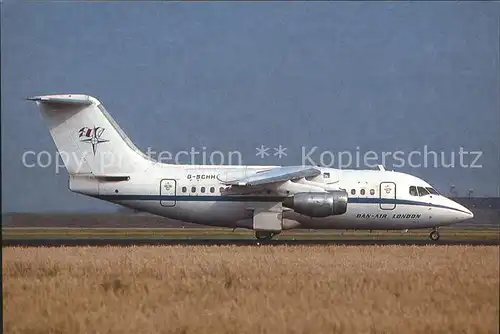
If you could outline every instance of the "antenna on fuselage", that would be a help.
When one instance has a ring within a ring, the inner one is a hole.
[[[383,165],[379,165],[377,166],[379,170],[380,171],[385,171],[385,169]]]

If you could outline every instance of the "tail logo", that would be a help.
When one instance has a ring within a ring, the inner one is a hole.
[[[106,129],[101,127],[95,127],[95,126],[92,128],[86,127],[82,127],[78,132],[78,138],[79,136],[81,142],[83,142],[88,143],[92,145],[93,154],[96,155],[97,145],[101,143],[107,142],[110,141],[102,138],[101,138],[103,133]]]

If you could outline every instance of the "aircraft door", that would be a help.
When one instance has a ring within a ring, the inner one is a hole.
[[[394,200],[396,199],[396,184],[393,182],[381,182],[379,191],[380,197],[380,209],[387,210],[393,210],[396,208],[396,204]]]
[[[176,202],[175,198],[176,192],[176,180],[170,179],[163,179],[162,181],[161,179],[160,190],[160,196],[162,196],[160,201],[161,206],[167,207],[171,207],[175,206]],[[166,196],[165,199],[163,196]]]

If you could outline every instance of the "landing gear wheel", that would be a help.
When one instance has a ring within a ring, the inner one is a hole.
[[[432,241],[438,241],[440,237],[439,231],[437,230],[433,230],[430,234],[429,236]]]
[[[277,233],[265,231],[256,231],[255,234],[256,239],[261,240],[271,240]]]

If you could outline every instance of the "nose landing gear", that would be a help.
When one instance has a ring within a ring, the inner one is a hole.
[[[439,232],[437,228],[434,228],[431,232],[429,236],[429,238],[433,241],[438,241],[440,237],[440,236]]]

